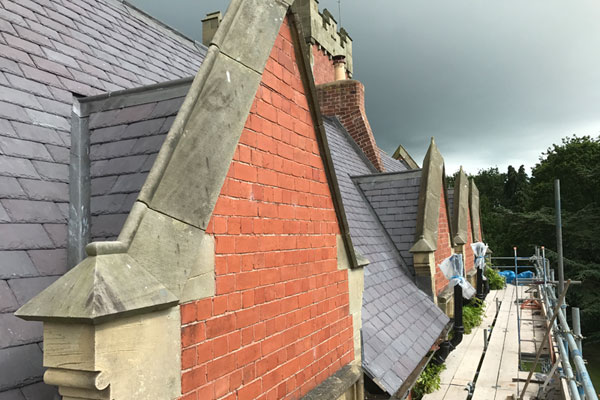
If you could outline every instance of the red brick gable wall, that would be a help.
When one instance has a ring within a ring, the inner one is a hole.
[[[337,269],[336,235],[339,228],[303,86],[294,53],[289,23],[286,18],[270,56],[257,94],[207,231],[215,237],[216,297],[182,305],[182,400],[231,399],[299,399],[354,358],[352,318],[349,313],[348,271]]]
[[[473,242],[472,226],[470,214],[467,217],[467,242],[464,247],[464,256],[465,268],[467,272],[471,271],[474,267],[474,254],[471,245]]]
[[[315,44],[310,47],[312,47],[313,63],[312,68],[315,84],[318,85],[335,81],[335,71],[333,61],[325,51],[319,49],[318,45]]]
[[[434,278],[435,282],[435,290],[438,295],[448,286],[448,281],[438,266],[444,259],[452,255],[451,241],[450,236],[449,222],[446,205],[446,200],[444,194],[444,189],[442,188],[439,214],[438,221],[438,231],[437,248],[434,253],[435,257],[435,274]]]

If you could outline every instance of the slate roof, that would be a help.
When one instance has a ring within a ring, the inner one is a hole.
[[[354,179],[364,194],[391,238],[410,270],[414,271],[413,257],[409,250],[415,244],[415,237],[421,175],[421,170],[411,170],[407,171],[366,176]]]
[[[364,194],[351,177],[377,173],[336,118],[324,118],[325,129],[353,243],[358,252],[367,258],[370,262],[365,268],[365,282],[362,312],[363,369],[390,394],[394,394],[427,353],[438,337],[449,320],[431,300],[428,296],[417,288],[407,266],[402,259],[390,237],[379,220]]]
[[[68,202],[68,171],[72,104],[74,94],[87,96],[187,77],[196,73],[205,55],[205,48],[170,29],[124,2],[105,0],[0,0],[0,397],[5,395],[15,399],[50,399],[45,385],[40,384],[42,373],[41,324],[21,321],[12,315],[13,311],[66,272],[66,249]]]
[[[96,109],[89,117],[89,129],[86,133],[90,136],[91,234],[91,241],[115,240],[119,234],[173,122],[183,102],[191,84],[191,78],[171,82],[153,87],[146,87],[143,93],[137,89],[129,90],[113,93],[107,98],[91,99],[86,101],[86,106]],[[180,89],[175,93],[165,96],[164,91],[168,89]],[[120,107],[126,98],[128,102],[127,107]]]
[[[406,169],[410,169],[402,162],[393,158],[380,148],[379,150],[381,159],[384,166],[386,172],[398,172],[408,170]]]

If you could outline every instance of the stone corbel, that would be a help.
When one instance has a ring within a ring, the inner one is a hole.
[[[437,303],[437,294],[435,288],[435,254],[433,251],[423,252],[413,252],[413,262],[415,273],[416,286],[432,298],[433,301]]]
[[[56,368],[49,368],[44,375],[44,380],[47,384],[59,387],[59,394],[63,396],[63,400],[75,399],[96,400],[109,400],[110,396],[109,383],[107,377],[101,372],[92,372],[71,370]]]

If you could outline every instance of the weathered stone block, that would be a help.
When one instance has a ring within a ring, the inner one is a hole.
[[[210,265],[202,258],[206,256],[206,250],[202,246],[204,234],[202,230],[150,209],[146,209],[141,222],[127,252],[159,281],[163,283],[167,289],[179,297],[187,280],[191,275],[193,271],[198,275],[209,271]],[[205,242],[205,246],[210,246],[209,242]]]
[[[223,53],[262,74],[262,72],[288,8],[288,4],[272,1],[266,3],[262,0],[250,0],[248,1],[233,1],[230,6],[211,42],[217,45]],[[245,23],[238,23],[241,19]],[[258,25],[262,29],[255,29]]]
[[[261,78],[259,74],[224,55],[217,53],[211,66],[203,65],[203,67],[212,67],[206,77],[198,97],[180,133],[170,132],[180,137],[166,138],[170,145],[175,147],[168,159],[159,156],[160,162],[155,163],[149,177],[154,179],[164,171],[150,202],[150,207],[192,225],[205,229],[212,213],[217,198],[219,194]],[[150,195],[142,190],[141,198]],[[171,151],[163,146],[161,153]]]

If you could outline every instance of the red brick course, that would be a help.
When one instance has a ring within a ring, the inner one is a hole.
[[[269,58],[253,105],[207,231],[215,237],[216,297],[182,305],[182,400],[229,399],[295,399],[301,397],[354,358],[352,319],[350,315],[347,271],[337,269],[336,235],[339,228],[313,124],[293,49],[290,27],[286,18]]]
[[[434,254],[435,256],[435,273],[434,277],[435,281],[435,290],[438,295],[448,286],[448,280],[447,280],[438,266],[445,258],[449,257],[452,253],[449,223],[446,205],[446,200],[444,194],[443,196],[444,190],[442,187],[439,215],[438,220],[438,231],[437,248]]]
[[[467,272],[471,271],[474,267],[474,254],[471,245],[473,243],[473,239],[471,219],[470,214],[467,217],[467,242],[464,248],[464,254],[465,268]]]
[[[321,111],[323,115],[332,116],[336,116],[344,127],[359,146],[378,171],[385,171],[381,158],[373,133],[366,115],[364,103],[364,85],[358,81],[354,80],[342,80],[331,84],[321,85],[317,87],[317,93]]]
[[[315,84],[318,85],[335,81],[335,71],[333,61],[327,53],[326,51],[319,49],[318,44],[312,45],[313,64],[312,68]]]

